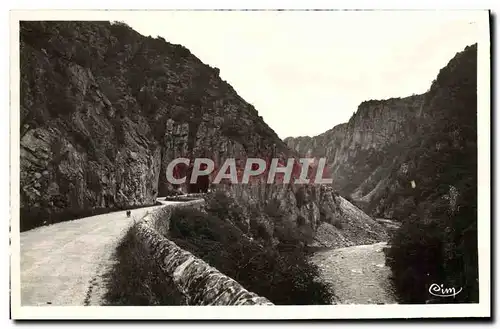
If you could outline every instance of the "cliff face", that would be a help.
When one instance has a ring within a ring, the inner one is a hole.
[[[410,97],[368,101],[361,103],[356,112],[347,123],[338,125],[326,132],[314,137],[301,137],[295,138],[291,137],[284,139],[288,146],[303,155],[310,155],[316,157],[326,157],[331,175],[334,179],[333,187],[343,195],[348,196],[359,201],[376,187],[372,185],[388,172],[382,173],[382,167],[390,167],[391,163],[390,155],[391,149],[401,141],[415,133],[415,121],[419,118],[424,98],[423,94]]]
[[[249,234],[260,235],[255,234],[254,230],[268,232],[264,235],[272,237],[276,243],[282,242],[288,243],[292,240],[300,241],[310,246],[344,247],[386,241],[388,237],[386,229],[372,218],[342,197],[329,186],[304,185],[299,187],[295,185],[266,185],[249,186],[235,185],[226,188],[239,208],[244,209],[244,215],[239,224],[233,223]]]
[[[171,44],[160,38],[144,37],[122,23],[94,22],[22,22],[20,28],[21,98],[20,120],[21,146],[20,170],[21,174],[21,220],[54,222],[55,214],[71,211],[74,215],[86,209],[127,207],[153,203],[160,190],[165,190],[164,172],[167,164],[174,158],[204,156],[212,158],[217,162],[226,157],[241,157],[290,153],[287,147],[265,123],[254,108],[237,95],[233,88],[219,77],[219,70],[205,65],[184,47]]]
[[[332,159],[336,159],[337,153],[340,149],[346,133],[347,124],[340,124],[320,135],[313,137],[306,136],[285,138],[284,141],[288,147],[296,151],[297,153],[307,157],[326,157],[330,164],[331,164]]]
[[[424,217],[434,216],[448,212],[452,214],[459,210],[460,201],[468,207],[476,207],[477,190],[477,45],[472,45],[456,55],[439,73],[426,94],[416,132],[412,137],[401,141],[394,150],[393,169],[381,186],[380,191],[371,198],[371,210],[374,214],[383,214],[401,219],[417,212],[418,208],[426,210],[418,216]]]
[[[312,154],[317,157],[327,157],[331,174],[334,180],[333,187],[342,194],[352,199],[366,211],[376,216],[385,217],[402,217],[409,205],[414,203],[412,194],[417,193],[411,184],[420,184],[412,178],[419,177],[428,182],[423,184],[427,190],[431,190],[439,185],[436,181],[432,184],[433,177],[422,177],[425,172],[432,173],[427,169],[416,172],[417,162],[428,168],[435,166],[432,161],[444,162],[451,166],[455,163],[460,166],[461,160],[448,158],[444,152],[447,146],[456,150],[464,146],[460,144],[475,141],[475,135],[469,133],[476,121],[476,46],[470,46],[458,54],[443,68],[427,93],[404,98],[396,98],[385,100],[363,102],[348,123],[339,125],[320,135],[312,137],[285,138],[286,144],[302,155]],[[430,147],[430,151],[437,150],[425,164],[417,159],[427,153],[421,146],[426,144]]]
[[[334,186],[344,195],[348,195],[360,205],[365,211],[370,212],[373,202],[373,196],[380,192],[387,177],[394,168],[394,160],[397,155],[401,141],[413,138],[422,108],[424,95],[416,95],[404,98],[396,98],[380,101],[369,101],[361,103],[356,113],[348,122],[345,134],[336,157],[333,160],[331,172],[334,179]]]

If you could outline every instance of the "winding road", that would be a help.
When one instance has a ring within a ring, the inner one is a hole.
[[[20,233],[21,253],[21,305],[26,306],[54,305],[64,306],[98,305],[103,292],[102,276],[113,264],[112,256],[120,239],[134,221],[144,217],[147,213],[167,205],[181,203],[174,201],[158,201],[164,204],[131,210],[132,214],[128,219],[124,210],[40,227]]]
[[[71,306],[100,305],[105,292],[104,276],[113,266],[113,254],[119,241],[134,221],[143,218],[147,213],[165,206],[182,203],[182,201],[159,201],[164,205],[133,209],[131,218],[127,218],[124,210],[36,228],[20,234],[21,252],[21,305],[26,306]],[[334,304],[392,304],[396,302],[389,278],[391,272],[385,265],[385,258],[382,250],[386,243],[378,243],[370,245],[362,245],[316,252],[311,260],[320,267],[323,279],[332,284],[336,299],[331,302]]]

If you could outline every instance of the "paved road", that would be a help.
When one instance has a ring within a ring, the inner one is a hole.
[[[112,255],[118,242],[128,227],[132,224],[134,219],[140,219],[149,211],[157,209],[163,206],[156,206],[132,210],[131,218],[126,217],[125,210],[41,227],[21,233],[20,239],[21,247],[21,302],[23,306],[54,305],[67,305],[78,306],[92,304],[92,289],[102,289],[96,281],[98,276],[112,264]],[[160,201],[165,205],[179,203],[170,201]]]
[[[385,256],[382,249],[386,246],[385,242],[375,244],[354,246],[345,248],[333,249],[317,252],[312,258],[313,263],[320,267],[323,279],[333,285],[333,291],[337,298],[331,302],[335,304],[393,304],[397,303],[390,279],[391,272],[389,268],[385,266]]]

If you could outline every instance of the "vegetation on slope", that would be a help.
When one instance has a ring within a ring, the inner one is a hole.
[[[132,226],[127,232],[124,237],[120,242],[115,252],[114,257],[116,261],[111,271],[107,274],[106,283],[107,292],[104,297],[104,305],[108,306],[142,306],[165,305],[181,305],[184,299],[182,295],[175,289],[171,278],[166,276],[144,248],[144,245],[138,241],[135,232],[137,226]]]
[[[460,53],[440,72],[426,97],[425,110],[426,124],[422,126],[403,157],[408,166],[405,173],[396,173],[395,181],[400,188],[397,195],[406,199],[401,212],[407,218],[390,242],[392,247],[388,250],[387,258],[393,272],[395,284],[402,303],[423,303],[478,302],[477,197],[477,115],[476,74],[477,52],[476,46],[470,46]],[[453,287],[458,291],[461,287],[463,291],[453,298],[435,298],[429,294],[429,287],[433,284]],[[409,182],[417,182],[413,188]]]
[[[332,296],[330,286],[319,280],[319,269],[308,261],[305,250],[301,248],[296,236],[286,236],[286,230],[280,225],[276,225],[276,232],[280,234],[281,240],[289,242],[285,244],[272,244],[272,234],[263,224],[253,220],[253,215],[249,224],[244,209],[223,193],[217,193],[215,197],[209,199],[206,208],[206,212],[190,209],[176,209],[170,218],[169,238],[182,248],[191,252],[230,277],[234,279],[247,289],[270,300],[276,304],[298,305],[315,304],[331,304]]]

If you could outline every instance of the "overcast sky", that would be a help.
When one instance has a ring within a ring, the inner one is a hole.
[[[239,95],[254,106],[281,138],[290,136],[317,135],[340,123],[347,122],[360,103],[365,100],[407,96],[425,92],[442,67],[458,52],[477,41],[477,25],[472,17],[465,12],[398,12],[384,11],[345,12],[340,11],[316,12],[182,11],[166,11],[145,13],[135,12],[123,20],[142,35],[161,36],[171,43],[182,44],[205,63],[219,68],[221,77],[232,85]]]

